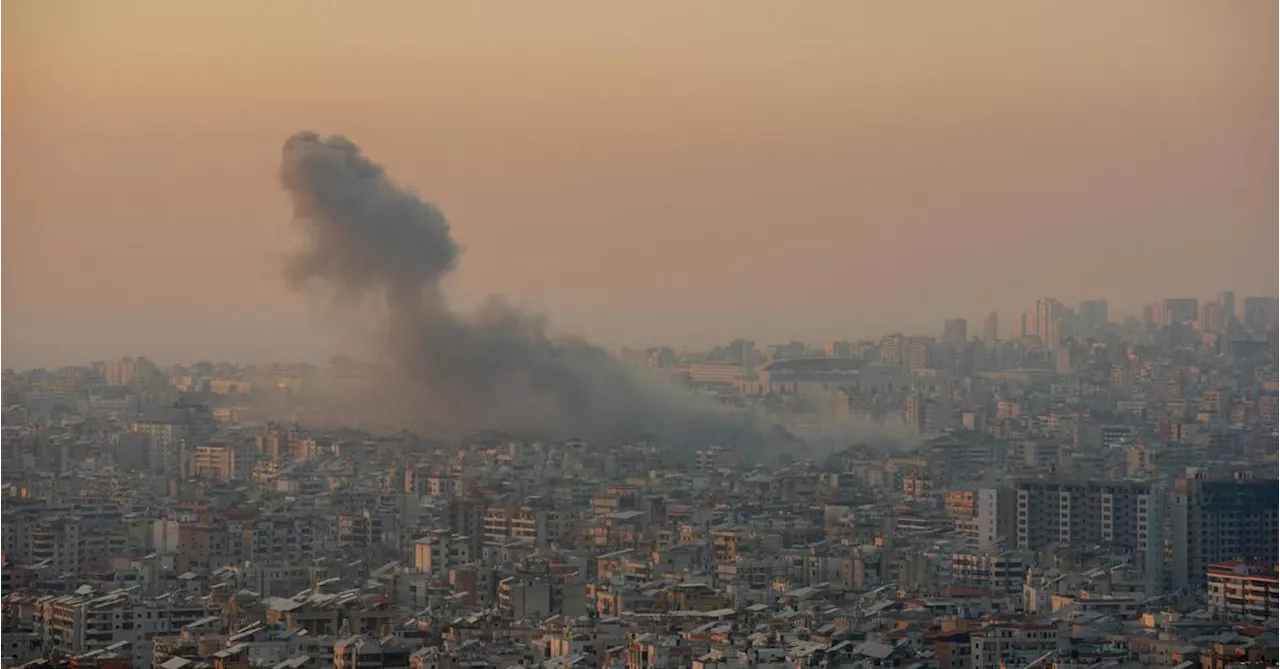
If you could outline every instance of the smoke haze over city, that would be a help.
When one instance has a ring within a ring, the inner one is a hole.
[[[308,235],[302,250],[291,258],[285,274],[295,286],[319,289],[349,306],[371,299],[386,307],[385,347],[391,358],[400,423],[429,428],[433,434],[463,435],[495,430],[566,438],[580,436],[626,440],[661,434],[679,442],[696,433],[702,439],[761,440],[744,419],[731,417],[722,409],[646,385],[607,352],[577,338],[554,340],[547,335],[544,318],[522,312],[496,296],[474,314],[458,314],[449,304],[439,284],[456,266],[459,254],[446,219],[438,209],[397,183],[347,138],[300,131],[285,142],[279,180],[293,203],[294,219]]]
[[[10,0],[1,3],[4,229],[0,417],[0,669],[1103,669],[1280,667],[1280,347],[1277,2],[1177,0],[916,3],[837,0],[329,2]]]
[[[745,3],[626,8],[555,4],[493,11],[482,4],[391,3],[379,11],[349,3],[314,12],[306,5],[19,2],[4,6],[5,279],[5,365],[52,365],[141,354],[164,360],[308,358],[358,350],[361,340],[317,324],[312,310],[279,280],[279,265],[300,240],[275,179],[281,138],[307,127],[352,136],[405,184],[423,184],[454,224],[466,259],[440,288],[465,313],[495,292],[608,349],[664,343],[706,347],[741,335],[765,342],[876,337],[885,332],[936,333],[943,318],[1000,312],[1005,336],[1015,314],[1046,294],[1068,301],[1105,297],[1120,317],[1164,297],[1212,297],[1217,290],[1275,296],[1276,85],[1274,3],[996,3],[919,10],[890,3]]]

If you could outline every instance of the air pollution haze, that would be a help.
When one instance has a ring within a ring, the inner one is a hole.
[[[358,146],[344,137],[304,132],[289,137],[284,146],[279,180],[291,199],[295,221],[306,231],[306,245],[288,260],[285,275],[292,287],[327,290],[338,304],[354,305],[371,298],[384,300],[387,315],[385,344],[394,366],[395,399],[403,419],[439,434],[460,436],[488,432],[531,434],[550,438],[575,436],[613,441],[652,436],[669,445],[691,446],[722,442],[757,450],[767,441],[782,438],[780,432],[694,395],[683,396],[635,374],[602,349],[577,338],[552,338],[544,318],[523,312],[500,298],[491,298],[474,314],[457,313],[449,304],[440,282],[456,268],[460,251],[444,215],[438,208],[389,178],[382,166],[365,157]]]

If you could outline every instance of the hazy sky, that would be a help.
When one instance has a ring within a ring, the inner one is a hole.
[[[283,139],[302,129],[346,135],[446,212],[465,251],[450,290],[460,305],[496,292],[551,315],[557,326],[613,347],[661,342],[704,346],[741,335],[765,341],[875,336],[889,329],[935,334],[944,317],[1000,311],[1006,333],[1013,313],[1040,297],[1111,298],[1114,312],[1167,296],[1209,297],[1221,289],[1275,295],[1277,283],[1276,2],[744,2],[77,2],[10,0],[3,2],[3,364],[63,364],[139,353],[163,360],[295,358],[328,354],[336,344],[280,280],[280,259],[296,240],[276,177]]]

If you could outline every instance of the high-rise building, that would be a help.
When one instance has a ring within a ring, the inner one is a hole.
[[[258,452],[266,456],[268,460],[275,462],[279,460],[283,451],[281,435],[278,425],[274,422],[268,421],[266,426],[264,435],[258,438]]]
[[[211,443],[197,446],[194,461],[194,475],[222,482],[228,482],[241,477],[244,462],[242,458],[237,462],[236,446],[228,443]]]
[[[1225,319],[1228,324],[1234,323],[1236,319],[1235,296],[1233,291],[1223,291],[1218,294],[1217,302]]]
[[[1216,302],[1206,302],[1200,312],[1197,324],[1198,329],[1204,332],[1213,332],[1211,333],[1223,332],[1226,328],[1228,322],[1223,312],[1222,306]]]
[[[909,429],[918,434],[924,432],[926,428],[925,417],[926,407],[927,401],[921,393],[914,391],[906,397],[905,414],[905,421]]]
[[[889,334],[881,340],[880,347],[881,362],[886,365],[903,365],[905,356],[905,338],[900,334]]]
[[[1250,331],[1261,332],[1275,326],[1277,319],[1277,299],[1272,297],[1252,296],[1244,297],[1241,319],[1245,328]]]
[[[136,377],[138,372],[138,367],[136,362],[130,358],[124,358],[117,361],[106,362],[103,372],[106,383],[111,386],[119,386],[130,385]]]
[[[1064,322],[1060,319],[1054,319],[1045,324],[1040,334],[1041,339],[1047,349],[1052,350],[1059,348],[1061,342],[1064,338]]]
[[[130,431],[136,434],[145,435],[148,441],[149,466],[152,470],[181,474],[181,454],[184,449],[183,442],[192,431],[185,414],[179,411],[157,409],[135,419],[130,424]]]
[[[1038,336],[1043,340],[1050,325],[1057,316],[1057,300],[1052,298],[1041,299],[1036,301],[1032,326],[1032,333]]]
[[[1204,583],[1209,565],[1230,560],[1246,560],[1275,565],[1279,558],[1277,529],[1280,486],[1275,478],[1257,479],[1243,472],[1231,478],[1211,479],[1201,474],[1179,478],[1175,483],[1170,499],[1171,557],[1169,573],[1171,587],[1180,588]]]
[[[1014,543],[1016,528],[1016,497],[1012,489],[1004,488],[982,488],[976,492],[974,501],[975,511],[974,515],[978,531],[977,546],[979,550],[985,552],[989,550],[1009,547]]]
[[[1142,326],[1144,330],[1150,330],[1158,325],[1158,321],[1156,321],[1156,304],[1143,304],[1142,309]]]
[[[967,320],[963,318],[953,318],[945,321],[944,326],[943,342],[958,348],[962,347],[968,341],[967,326]]]
[[[994,347],[998,340],[998,317],[996,312],[992,311],[985,319],[983,325],[983,342],[988,349]]]
[[[908,340],[905,349],[905,355],[908,372],[916,372],[931,369],[933,361],[932,348],[933,342],[928,339],[915,337]]]
[[[1085,331],[1091,331],[1096,330],[1104,326],[1108,321],[1108,302],[1104,299],[1096,300],[1084,300],[1079,303],[1079,320],[1082,327]]]
[[[1045,298],[1036,302],[1033,318],[1031,334],[1039,336],[1045,346],[1051,349],[1056,349],[1062,341],[1070,335],[1070,325],[1069,320],[1072,315],[1071,311],[1057,299],[1051,298]]]
[[[1194,298],[1169,298],[1156,303],[1154,317],[1156,325],[1162,327],[1177,324],[1183,324],[1196,321],[1198,317],[1198,300]]]
[[[1013,331],[1013,340],[1019,340],[1037,334],[1034,330],[1034,313],[1025,311],[1018,314],[1015,320]]]
[[[1150,481],[1045,480],[1024,481],[1017,483],[1017,548],[1021,550],[1042,550],[1053,547],[1089,547],[1105,544],[1131,552],[1149,579],[1157,583],[1163,580],[1164,554],[1162,500],[1161,491]]]

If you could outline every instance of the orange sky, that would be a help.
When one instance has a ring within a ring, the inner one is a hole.
[[[275,176],[282,140],[299,129],[344,134],[445,210],[465,251],[450,290],[461,305],[497,292],[552,315],[557,326],[611,346],[655,343],[706,345],[738,336],[766,341],[874,336],[891,329],[933,334],[946,316],[980,318],[995,307],[1005,322],[1037,297],[1110,298],[1117,312],[1160,297],[1276,293],[1276,3],[1261,1],[1024,3],[762,2],[644,3],[228,2],[224,3],[7,1],[3,5],[3,364],[54,364],[141,354],[165,360],[290,358],[326,355],[339,345],[279,280],[279,259],[295,242]]]

